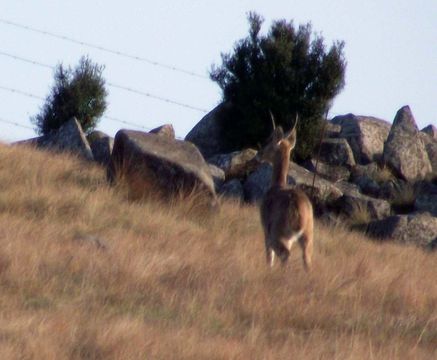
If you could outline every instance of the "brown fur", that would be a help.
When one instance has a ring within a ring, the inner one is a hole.
[[[305,268],[309,270],[311,266],[311,262],[313,247],[313,210],[311,202],[304,192],[287,186],[287,176],[291,152],[295,145],[296,139],[296,127],[290,133],[284,136],[280,128],[275,129],[271,137],[271,141],[264,150],[261,155],[264,160],[271,161],[273,165],[272,183],[270,188],[264,197],[261,206],[261,221],[264,229],[266,253],[268,263],[273,267],[275,254],[279,257],[284,265],[289,257],[291,247],[295,241],[298,241],[303,253],[303,259]]]

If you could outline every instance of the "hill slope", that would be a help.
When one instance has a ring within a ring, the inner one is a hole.
[[[298,248],[294,251],[289,268],[269,271],[265,265],[263,240],[257,208],[224,203],[218,215],[211,216],[196,208],[194,201],[164,205],[154,201],[128,202],[122,189],[107,188],[103,169],[62,155],[53,155],[29,149],[0,146],[0,359],[213,359],[385,359],[410,358],[429,359],[437,357],[437,255],[412,248],[373,243],[359,235],[340,228],[330,229],[317,225],[315,240],[314,269],[309,275],[304,272]]]

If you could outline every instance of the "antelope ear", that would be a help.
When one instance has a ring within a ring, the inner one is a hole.
[[[298,115],[296,115],[296,119],[293,127],[285,136],[289,142],[291,146],[291,150],[292,149],[294,148],[296,144],[297,132],[296,130],[298,121]]]
[[[291,150],[292,149],[295,147],[296,143],[297,134],[296,130],[296,126],[294,126],[294,127],[290,132],[286,134],[286,137],[291,146]]]

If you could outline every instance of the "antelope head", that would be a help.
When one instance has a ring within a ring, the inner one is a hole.
[[[274,163],[277,154],[283,154],[282,156],[288,155],[288,159],[289,159],[291,152],[294,148],[296,144],[296,128],[298,120],[298,116],[296,114],[296,119],[293,127],[291,130],[284,134],[283,130],[281,126],[276,126],[273,114],[270,112],[272,122],[273,130],[267,142],[267,144],[260,152],[259,156],[261,161],[265,161],[267,162]]]

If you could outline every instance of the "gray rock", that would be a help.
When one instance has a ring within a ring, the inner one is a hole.
[[[99,130],[94,130],[86,136],[88,141],[90,145],[96,140],[104,138],[109,137],[109,135]]]
[[[321,202],[328,202],[333,201],[337,199],[343,195],[343,193],[338,187],[334,185],[330,182],[318,176],[316,176],[314,181],[314,173],[313,173],[302,167],[293,162],[290,162],[289,170],[288,175],[288,183],[292,185],[297,185],[303,188],[307,189],[307,195],[311,197],[311,194],[313,186],[313,180],[314,182],[314,188],[317,190],[313,191],[318,194],[319,200]]]
[[[112,137],[107,136],[105,137],[96,138],[94,141],[92,141],[90,145],[93,155],[95,161],[102,165],[107,166],[109,165],[111,155],[113,147],[114,141]]]
[[[381,171],[379,167],[376,163],[373,162],[365,165],[357,165],[352,169],[351,174],[350,181],[355,184],[359,187],[361,193],[374,197],[379,197],[381,189],[379,182],[380,182],[379,172]]]
[[[348,166],[350,167],[355,165],[355,160],[351,149],[346,139],[341,138],[339,139],[324,139],[321,144],[320,153],[320,160],[326,163],[331,165],[344,166]]]
[[[400,179],[395,179],[393,180],[387,181],[380,184],[380,190],[379,197],[391,201],[397,200],[395,199],[398,198],[400,194],[404,193],[409,190],[412,186],[413,185],[404,180]]]
[[[419,132],[419,136],[423,141],[425,145],[425,149],[426,151],[431,164],[432,172],[433,176],[437,176],[437,139],[431,136],[428,133],[420,131],[422,132]]]
[[[435,177],[437,177],[437,141],[435,140],[426,145],[425,148],[428,155],[429,160],[430,160],[432,171],[432,175]]]
[[[432,138],[436,140],[437,140],[437,127],[433,125],[429,125],[427,126],[420,131],[423,132],[427,134]]]
[[[426,182],[420,185],[417,190],[417,194],[414,205],[416,210],[422,212],[428,212],[437,217],[437,186]]]
[[[155,134],[161,136],[163,136],[173,140],[175,139],[175,132],[173,126],[170,124],[166,124],[159,127],[153,129],[148,133]]]
[[[379,171],[379,167],[377,163],[373,162],[365,165],[361,165],[359,164],[352,168],[351,173],[351,180],[352,180],[357,177],[366,176],[368,176],[374,179],[374,175]]]
[[[216,192],[220,189],[223,184],[225,180],[225,174],[223,170],[216,166],[211,164],[208,164],[209,169],[213,180]]]
[[[245,202],[254,203],[260,201],[265,194],[268,190],[271,185],[272,171],[272,165],[267,163],[262,163],[257,169],[248,176],[243,186]]]
[[[396,215],[377,221],[371,222],[368,227],[368,234],[373,237],[383,240],[392,240],[401,244],[410,244],[426,248],[430,248],[432,243],[437,241],[437,218],[425,213],[423,214]]]
[[[246,150],[238,151],[226,154],[219,154],[212,157],[208,159],[208,163],[212,164],[222,169],[225,173],[226,179],[239,178],[245,177],[249,173],[255,170],[259,164],[258,160],[256,159],[257,151],[253,149],[244,149]]]
[[[236,179],[232,179],[232,180],[225,182],[221,188],[219,193],[225,197],[233,199],[242,201],[244,198],[244,191],[243,186],[240,180]]]
[[[343,166],[339,166],[327,164],[321,161],[316,161],[315,159],[311,159],[304,164],[303,165],[306,169],[312,172],[316,172],[320,176],[331,181],[335,182],[348,180],[350,176],[350,170]],[[317,170],[316,168],[317,165]]]
[[[335,184],[335,187],[340,190],[342,195],[345,194],[347,194],[353,196],[357,194],[357,195],[361,195],[360,190],[360,188],[355,184],[348,182],[344,181],[340,181]]]
[[[423,195],[418,195],[415,201],[414,205],[417,210],[421,212],[428,212],[432,215],[436,217],[437,217],[437,194],[427,195],[425,195],[421,194]]]
[[[133,197],[138,198],[156,192],[164,196],[176,194],[188,195],[194,191],[204,193],[215,200],[216,196],[213,182],[209,168],[197,148],[189,142],[169,139],[165,137],[132,130],[119,130],[115,137],[114,146],[108,171],[108,180],[115,181],[122,177],[128,185]]]
[[[386,142],[385,141],[383,156],[384,162],[395,171],[398,176],[408,181],[414,181],[424,179],[432,170],[431,164],[428,157],[423,139],[419,134],[416,123],[409,107],[404,105],[397,113]]]
[[[314,192],[312,189],[314,174],[302,167],[290,161],[288,176],[288,184],[291,186],[298,186],[304,190],[310,198],[320,204],[338,199],[338,198],[344,194],[335,186],[330,182],[317,176],[314,183]],[[271,164],[263,163],[252,173],[248,177],[244,185],[245,200],[251,203],[260,201],[271,185],[272,169]]]
[[[381,190],[379,184],[374,180],[370,177],[365,175],[354,178],[353,182],[357,185],[362,193],[373,197],[379,197],[380,192]]]
[[[387,201],[370,197],[365,195],[359,194],[350,194],[345,194],[341,197],[335,202],[335,206],[338,212],[347,216],[351,214],[357,209],[366,209],[369,214],[371,219],[382,219],[390,215],[391,208],[389,203]]]
[[[11,145],[15,146],[19,146],[36,147],[41,143],[43,142],[44,136],[38,136],[40,137],[36,137],[28,139],[12,142]]]
[[[331,121],[327,121],[326,123],[325,134],[325,138],[336,138],[340,137],[341,129],[342,129],[341,125],[337,124],[335,124]]]
[[[72,118],[61,126],[58,130],[53,132],[50,134],[40,137],[37,141],[38,147],[46,148],[55,151],[68,152],[74,154],[87,160],[93,160],[93,155],[87,139],[79,123],[76,118]]]
[[[226,153],[226,149],[221,139],[220,133],[221,129],[220,124],[224,118],[228,117],[232,108],[230,104],[226,103],[222,103],[215,108],[201,119],[199,123],[189,132],[185,138],[186,141],[189,141],[196,145],[206,160],[216,154]]]
[[[388,136],[390,129],[390,123],[384,120],[368,116],[356,116],[352,114],[346,114],[348,115],[337,116],[331,120],[333,124],[341,125],[341,131],[339,136],[346,139],[350,145],[356,161],[361,164],[365,164],[380,159],[382,155],[385,142]]]

